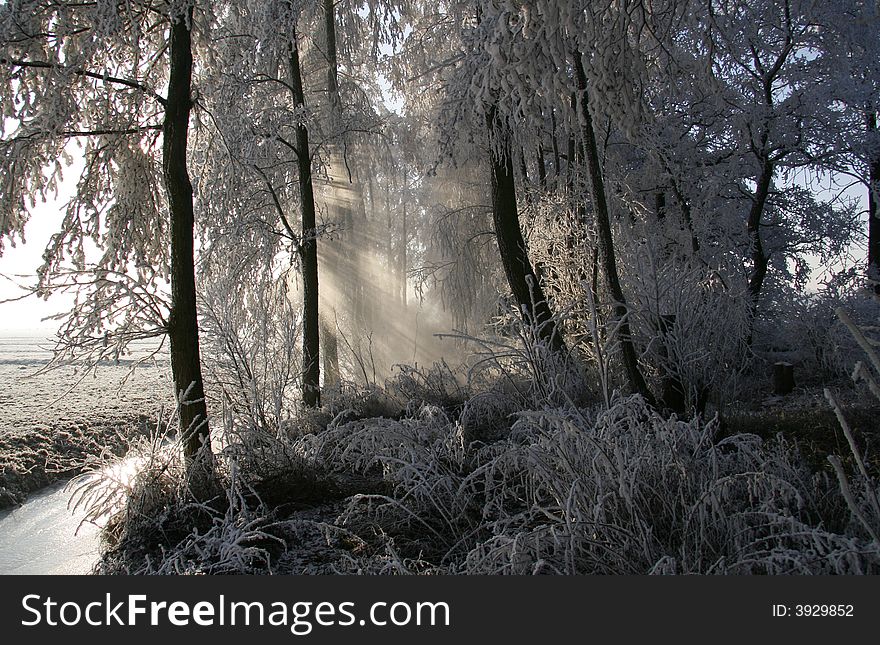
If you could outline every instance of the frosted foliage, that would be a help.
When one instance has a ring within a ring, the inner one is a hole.
[[[240,483],[234,478],[226,493],[226,509],[220,513],[207,506],[202,510],[211,517],[210,527],[202,531],[195,529],[182,540],[166,549],[161,558],[155,560],[147,559],[142,567],[126,573],[140,575],[247,574],[262,570],[269,565],[269,554],[265,546],[279,540],[266,530],[270,522],[264,514],[249,507]]]
[[[101,463],[71,482],[73,506],[85,510],[85,521],[97,523],[104,528],[106,557],[97,567],[97,573],[119,573],[143,575],[245,574],[269,567],[269,555],[264,546],[278,540],[265,530],[269,523],[263,508],[252,508],[245,496],[251,492],[241,478],[235,465],[231,466],[222,510],[193,502],[187,490],[181,454],[182,446],[159,433],[133,446],[125,460],[115,463]],[[108,571],[114,551],[122,545],[129,547],[140,545],[157,519],[164,519],[175,513],[188,513],[201,518],[199,525],[174,542],[162,546],[158,554],[149,555],[133,567],[130,563]]]
[[[131,265],[167,279],[168,261],[165,233],[167,224],[162,214],[165,206],[160,167],[157,159],[132,142],[111,139],[100,142],[94,149],[87,148],[86,153],[91,153],[99,171],[84,174],[77,187],[76,199],[69,204],[60,232],[53,237],[44,259],[46,263],[40,270],[47,287],[52,284],[53,274],[63,269],[65,260],[69,259],[74,270],[85,271],[93,264],[111,270],[125,271]],[[97,260],[88,257],[89,242],[103,253]]]
[[[354,571],[489,573],[878,573],[876,479],[849,436],[853,460],[810,470],[794,446],[744,433],[723,437],[720,421],[704,417],[766,387],[765,360],[788,352],[815,381],[851,371],[854,356],[868,356],[854,371],[860,385],[877,391],[870,327],[877,311],[863,291],[862,199],[880,150],[876,124],[880,63],[877,2],[861,0],[450,0],[438,3],[383,0],[236,0],[232,2],[0,0],[0,246],[22,242],[27,222],[71,174],[76,185],[38,271],[37,295],[76,291],[74,308],[63,318],[56,361],[122,359],[131,341],[162,335],[169,329],[170,228],[162,161],[171,20],[190,20],[194,60],[187,156],[194,193],[198,310],[212,428],[224,427],[216,462],[227,494],[213,510],[184,502],[182,465],[156,445],[145,447],[147,483],[83,489],[99,508],[128,497],[137,527],[202,518],[137,572],[248,572],[272,567],[268,511],[256,498],[299,494],[267,485],[320,474],[335,496],[316,526],[357,543],[332,565]],[[550,348],[513,302],[499,253],[509,253],[496,221],[524,235],[523,272],[539,281],[562,348]],[[323,408],[305,411],[300,403],[304,291],[318,303]],[[677,419],[619,391],[623,383],[661,400],[671,382],[685,391]],[[316,241],[319,294],[300,275],[305,241]],[[820,297],[808,291],[816,262],[839,274]],[[313,188],[317,225],[301,227]],[[852,308],[855,322],[830,316],[841,303]],[[845,410],[832,392],[828,399],[846,431]],[[493,181],[500,164],[513,170],[510,182]],[[449,367],[466,353],[465,370]]]
[[[716,422],[664,420],[646,407],[640,399],[616,399],[611,408],[594,416],[571,408],[520,412],[508,438],[475,451],[463,449],[460,426],[427,409],[422,420],[348,423],[318,438],[322,453],[330,449],[336,463],[366,470],[377,468],[394,487],[393,496],[356,496],[340,520],[353,530],[377,521],[393,539],[386,556],[413,569],[407,554],[422,553],[420,568],[440,567],[441,572],[476,574],[590,573],[619,574],[870,573],[880,565],[880,547],[860,531],[840,534],[823,527],[815,513],[834,492],[834,482],[808,473],[789,444],[767,444],[748,434],[715,441]],[[837,526],[840,518],[824,518]]]
[[[452,150],[470,149],[481,140],[474,133],[484,128],[486,113],[491,106],[508,126],[516,144],[524,143],[532,133],[521,126],[543,122],[545,116],[567,104],[577,85],[570,71],[574,56],[582,54],[590,88],[590,98],[603,115],[607,114],[627,132],[635,132],[644,118],[646,94],[643,85],[649,71],[664,62],[670,24],[687,11],[687,3],[644,3],[639,1],[573,2],[562,3],[539,0],[531,2],[507,2],[449,3],[448,20],[460,28],[461,47],[454,64],[440,66],[442,82],[448,94],[448,110],[443,130],[450,138],[447,142]],[[564,116],[557,123],[560,135],[578,132],[578,119]]]
[[[643,339],[644,361],[660,375],[673,376],[684,389],[687,408],[699,407],[708,395],[720,402],[733,400],[737,394],[738,382],[751,361],[746,341],[751,317],[744,285],[725,285],[717,273],[682,261],[658,262],[658,254],[644,245],[629,271],[634,326]]]
[[[0,239],[20,237],[36,202],[56,196],[59,183],[75,159],[79,175],[59,230],[52,236],[38,272],[37,294],[45,298],[57,290],[77,291],[75,308],[64,319],[58,349],[60,358],[87,357],[92,361],[122,355],[130,341],[163,333],[167,317],[166,302],[169,261],[167,210],[162,182],[161,137],[167,69],[165,53],[167,30],[156,22],[155,7],[138,2],[61,3],[38,1],[5,3],[0,9],[0,84],[3,88],[3,134],[0,146],[1,201]]]
[[[880,485],[877,475],[876,468],[872,468],[866,463],[869,456],[857,443],[845,413],[831,389],[825,388],[824,393],[835,414],[846,439],[852,457],[855,463],[855,472],[848,473],[837,454],[828,456],[828,460],[835,472],[840,488],[851,514],[852,522],[871,537],[875,545],[880,544]],[[856,383],[864,382],[874,400],[880,400],[880,387],[877,382],[880,371],[880,357],[877,352],[877,341],[871,338],[874,327],[863,329],[858,327],[846,311],[839,307],[836,312],[839,319],[846,327],[863,351],[865,362],[860,361],[855,364],[851,376]]]
[[[250,286],[250,280],[242,280],[243,274],[225,274],[216,269],[205,285],[201,299],[202,327],[205,333],[206,379],[213,394],[212,405],[222,413],[226,434],[230,438],[244,431],[256,429],[269,433],[278,433],[295,408],[301,369],[301,357],[298,345],[301,325],[282,279],[277,284],[256,280],[258,286]]]
[[[450,170],[426,180],[428,191],[444,201],[428,213],[434,223],[431,233],[431,246],[418,277],[420,286],[423,290],[438,289],[444,308],[450,311],[457,329],[465,330],[476,321],[484,321],[493,313],[497,299],[497,286],[500,282],[501,267],[491,237],[491,215],[484,204],[488,200],[484,186],[467,181],[468,173],[463,169],[457,172]],[[472,169],[481,178],[485,175],[476,169]]]

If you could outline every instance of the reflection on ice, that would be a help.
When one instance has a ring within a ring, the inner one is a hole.
[[[68,507],[70,493],[61,482],[31,496],[22,507],[0,513],[0,574],[88,574],[99,557],[99,528],[93,524],[85,523],[80,526],[84,511],[72,512]]]

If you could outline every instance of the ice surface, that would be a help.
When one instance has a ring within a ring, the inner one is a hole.
[[[80,524],[83,512],[72,513],[67,507],[70,494],[61,482],[31,496],[22,507],[0,513],[0,574],[56,574],[61,575],[88,574],[98,558],[99,529],[91,524]]]

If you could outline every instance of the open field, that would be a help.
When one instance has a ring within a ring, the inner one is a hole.
[[[0,508],[21,503],[29,492],[78,473],[90,455],[100,454],[104,449],[116,451],[123,450],[128,436],[151,428],[162,404],[168,405],[171,390],[169,369],[163,364],[150,364],[133,368],[130,363],[102,365],[96,373],[84,374],[73,366],[64,366],[48,371],[40,371],[50,358],[49,343],[41,337],[0,337]]]

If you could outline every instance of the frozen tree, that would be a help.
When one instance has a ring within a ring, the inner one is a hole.
[[[202,32],[212,15],[190,2],[151,3],[131,2],[44,2],[37,0],[6,3],[0,6],[0,72],[3,88],[4,135],[0,147],[0,173],[4,186],[1,230],[8,236],[22,236],[33,202],[56,188],[71,154],[82,155],[85,165],[59,231],[52,238],[40,270],[39,292],[45,295],[58,288],[79,288],[78,300],[63,329],[69,349],[84,348],[103,355],[110,342],[117,355],[129,340],[167,333],[171,342],[171,363],[186,456],[202,475],[211,472],[210,438],[200,363],[193,244],[194,215],[193,194],[187,167],[188,136],[193,102],[193,32]],[[171,291],[167,306],[159,294],[166,280]]]
[[[363,52],[352,45],[387,23],[378,17],[350,16],[357,8],[343,4],[318,2],[278,3],[256,5],[242,3],[220,22],[217,32],[217,60],[211,78],[211,96],[206,99],[218,134],[204,181],[221,200],[207,205],[212,214],[205,221],[225,223],[208,236],[217,248],[227,245],[229,231],[259,242],[265,264],[274,261],[284,244],[296,253],[295,263],[305,287],[308,282],[303,243],[320,237],[318,268],[322,284],[318,300],[320,349],[323,359],[323,386],[332,386],[341,376],[340,351],[358,344],[359,338],[368,337],[375,324],[370,317],[384,298],[375,266],[377,251],[384,248],[379,227],[375,227],[375,191],[371,192],[369,210],[364,202],[365,186],[377,175],[388,178],[382,154],[375,154],[379,119],[372,107],[372,95],[356,75],[370,70]],[[303,104],[295,96],[296,83],[290,81],[284,43],[285,31],[296,29]],[[310,197],[302,190],[306,167],[301,167],[296,124],[305,126],[309,137]],[[293,213],[298,210],[307,215],[314,203],[315,230],[293,232]],[[295,26],[283,16],[285,12],[296,12]],[[240,203],[241,195],[248,195],[245,205]],[[306,371],[307,380],[319,377]]]
[[[532,266],[522,234],[518,214],[512,155],[505,132],[505,125],[499,123],[496,111],[490,108],[487,114],[487,121],[493,150],[490,163],[491,177],[492,214],[496,241],[508,282],[525,325],[535,328],[539,337],[556,352],[564,352],[565,346],[557,327],[550,306]]]
[[[764,311],[787,290],[802,288],[810,272],[807,253],[831,262],[853,238],[852,208],[819,199],[809,173],[822,173],[835,149],[819,136],[835,106],[821,54],[827,17],[815,3],[793,1],[743,2],[673,1],[656,3],[630,2],[451,2],[417,11],[398,74],[414,109],[439,121],[438,136],[445,158],[463,167],[485,154],[511,158],[512,175],[517,177],[525,250],[554,259],[545,267],[543,258],[535,273],[550,286],[547,295],[576,304],[599,285],[619,335],[621,355],[631,389],[650,395],[639,367],[638,334],[660,334],[661,320],[653,321],[654,330],[628,330],[630,311],[625,286],[645,283],[628,276],[645,244],[665,250],[657,258],[674,263],[685,257],[710,280],[738,291],[740,283],[747,286],[756,310],[769,273],[774,287]],[[488,111],[504,133],[487,144],[483,122]]]
[[[303,290],[303,400],[306,405],[314,407],[320,405],[320,383],[318,305],[318,270],[315,208],[308,129],[305,123],[299,122],[296,128],[296,152],[302,216],[302,234],[301,247]],[[291,25],[288,43],[288,69],[291,91],[295,107],[299,111],[305,110],[305,99],[295,25]]]
[[[310,5],[285,0],[271,3],[236,2],[217,24],[214,35],[217,44],[208,77],[212,92],[204,98],[214,134],[203,142],[206,170],[201,180],[205,191],[217,195],[217,199],[204,205],[207,241],[214,257],[226,253],[239,258],[263,279],[277,275],[271,270],[277,256],[286,251],[289,264],[297,266],[302,296],[302,402],[308,407],[320,406],[320,360],[318,270],[318,228],[314,181],[315,147],[310,140],[313,117],[307,98],[301,51],[308,38],[301,31],[314,20]],[[236,248],[243,243],[251,245],[253,252],[245,258]],[[223,263],[214,263],[221,281]],[[299,210],[299,225],[293,215]]]
[[[819,198],[820,176],[843,149],[840,137],[827,135],[841,130],[839,105],[832,89],[841,70],[832,72],[826,27],[833,18],[819,3],[776,0],[772,2],[692,2],[691,11],[683,16],[667,55],[667,73],[650,81],[649,119],[641,129],[642,143],[637,146],[648,155],[649,168],[660,181],[659,189],[673,198],[665,212],[679,211],[691,236],[691,247],[700,260],[716,266],[723,262],[716,250],[737,250],[744,247],[743,266],[753,300],[757,303],[769,274],[776,272],[775,283],[802,286],[804,278],[803,256],[807,251],[825,258],[839,254],[852,235],[852,215],[846,206]]]
[[[358,3],[320,0],[321,35],[317,43],[319,66],[325,68],[326,96],[322,97],[321,118],[327,162],[323,193],[328,219],[334,224],[335,235],[323,245],[321,269],[331,286],[322,293],[321,333],[324,353],[325,385],[334,385],[340,379],[339,346],[338,333],[343,332],[341,323],[347,318],[349,337],[359,336],[357,329],[370,331],[376,323],[372,314],[381,295],[377,277],[371,275],[371,261],[380,243],[371,224],[365,197],[365,183],[371,183],[381,161],[374,159],[380,123],[360,74],[365,71],[375,73],[379,35],[384,33],[386,39],[394,39],[392,10],[383,2]],[[370,192],[371,206],[375,206],[374,194]]]
[[[357,372],[371,382],[363,360],[372,348],[412,340],[408,272],[421,299],[437,295],[462,329],[516,317],[550,348],[602,364],[602,343],[614,348],[611,374],[650,402],[665,384],[672,351],[692,325],[672,326],[679,304],[658,294],[679,291],[708,311],[713,297],[739,322],[739,297],[761,323],[745,340],[772,328],[774,312],[804,291],[814,257],[831,264],[851,243],[856,217],[851,205],[818,196],[819,181],[849,175],[876,185],[876,3],[852,0],[843,5],[851,21],[835,21],[832,10],[807,0],[448,0],[442,3],[341,0],[282,0],[266,3],[237,0],[221,7],[18,2],[3,5],[4,151],[4,237],[20,237],[30,196],[51,191],[63,168],[68,142],[82,141],[86,170],[41,274],[44,291],[82,283],[81,299],[67,329],[94,348],[169,330],[174,354],[180,357],[183,334],[196,335],[195,309],[187,306],[193,251],[171,243],[185,229],[201,234],[202,279],[226,285],[235,277],[253,282],[245,303],[283,292],[302,299],[302,311],[288,323],[302,332],[302,401],[319,406],[321,387]],[[394,116],[385,105],[390,85],[405,99],[405,113]],[[258,306],[240,305],[237,318],[260,317]],[[175,363],[183,382],[199,363]],[[195,62],[187,62],[170,54],[194,47]],[[187,196],[187,165],[194,178],[196,199]],[[869,191],[869,212],[877,211],[876,191]],[[170,99],[186,94],[186,111]],[[151,14],[166,28],[148,29]],[[160,296],[171,281],[171,303]],[[695,342],[715,342],[694,331]]]
[[[493,86],[487,78],[501,73],[491,58],[491,47],[506,46],[507,16],[495,11],[491,3],[450,3],[433,10],[427,8],[416,19],[417,33],[410,40],[416,44],[408,50],[408,64],[428,67],[432,76],[419,75],[420,83],[437,83],[443,92],[440,137],[444,152],[463,165],[471,165],[477,156],[486,159],[490,189],[491,212],[495,238],[505,276],[516,306],[526,325],[534,327],[539,337],[557,352],[565,349],[561,334],[557,329],[547,297],[531,263],[519,218],[514,169],[520,123],[510,114],[507,96],[501,87]],[[448,39],[440,45],[440,34],[450,35],[450,28],[457,30],[458,41]],[[438,109],[437,104],[423,103],[421,108]],[[483,91],[476,95],[480,83],[485,83]]]
[[[822,159],[823,166],[830,172],[862,184],[867,196],[867,270],[869,279],[876,283],[880,269],[880,139],[878,132],[878,106],[880,94],[880,45],[876,34],[880,26],[880,8],[873,0],[851,0],[828,7],[816,27],[821,36],[822,85],[826,89],[830,105],[821,129],[817,129],[823,150],[832,151]]]
[[[627,39],[626,8],[612,4],[586,7],[537,2],[509,3],[483,2],[476,5],[474,18],[468,21],[468,3],[453,4],[450,10],[452,24],[460,24],[463,54],[451,58],[443,83],[448,96],[443,128],[448,135],[444,143],[457,156],[474,155],[481,112],[490,114],[489,154],[493,161],[493,208],[499,250],[512,292],[527,321],[537,321],[545,330],[547,341],[556,335],[545,294],[531,266],[523,236],[507,239],[510,226],[497,214],[512,211],[511,204],[515,204],[513,174],[514,158],[520,159],[520,178],[527,184],[529,173],[523,151],[544,147],[544,142],[534,136],[545,131],[549,114],[557,175],[562,157],[556,137],[567,140],[567,188],[573,188],[572,179],[585,168],[591,184],[592,209],[603,271],[618,320],[623,358],[630,387],[651,398],[638,367],[638,358],[628,329],[626,301],[617,275],[614,246],[599,149],[587,100],[588,75],[580,51],[596,52],[586,62],[600,93],[607,90],[606,78],[620,71],[601,68],[615,52],[620,57],[630,50],[620,44]],[[588,219],[585,195],[571,196],[572,220],[584,224]],[[612,98],[627,102],[627,116],[638,110],[638,97],[622,91],[624,80]],[[546,187],[547,169],[538,158],[536,173]],[[529,264],[527,271],[511,271],[511,267]]]

